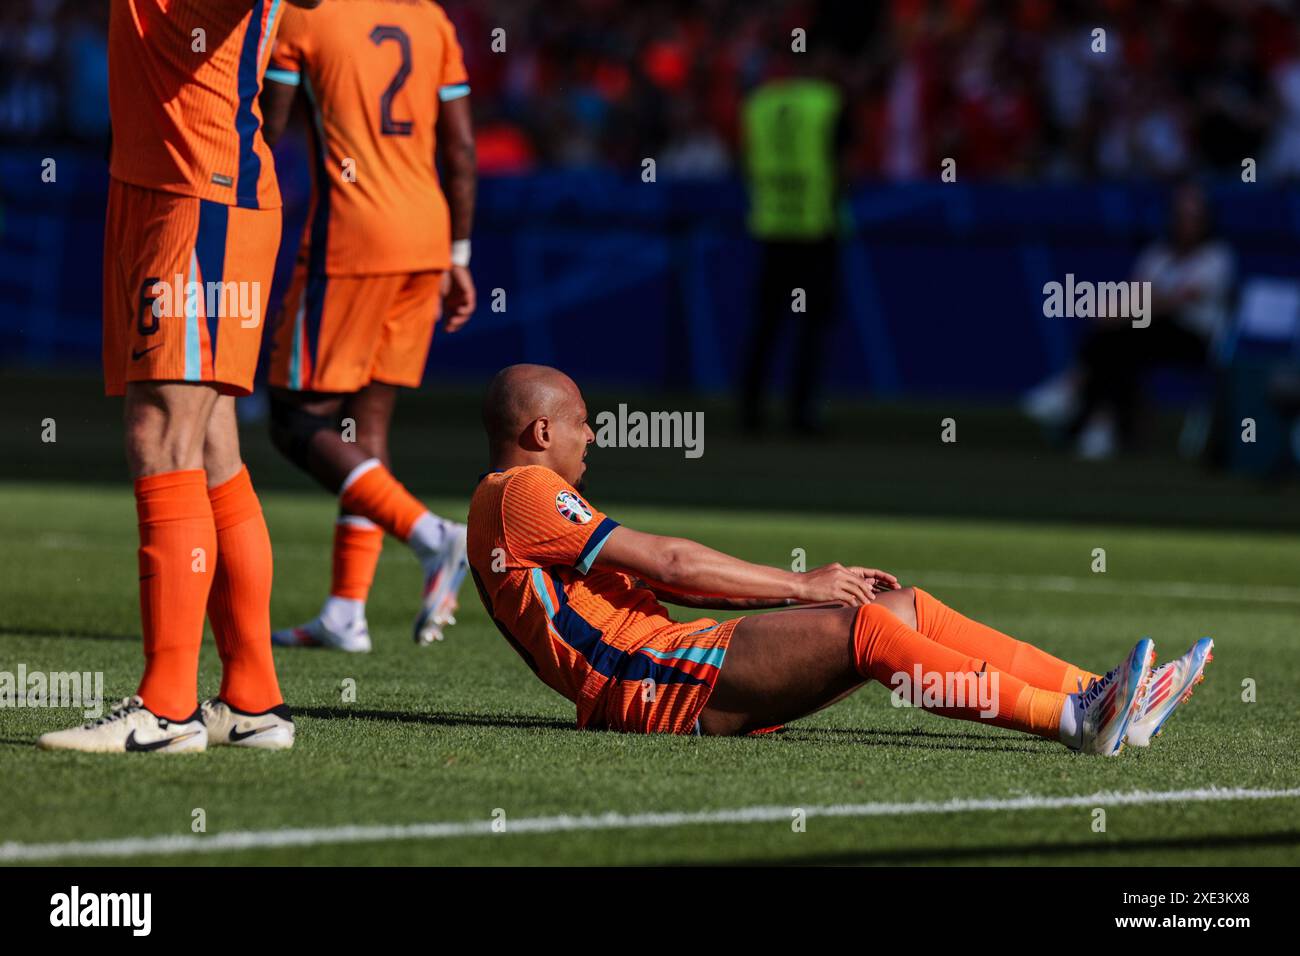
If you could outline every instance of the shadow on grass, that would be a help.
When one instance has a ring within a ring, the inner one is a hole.
[[[874,851],[848,851],[781,858],[762,857],[749,860],[727,860],[725,866],[811,866],[954,863],[1036,856],[1051,858],[1078,855],[1101,858],[1109,854],[1161,850],[1175,852],[1204,850],[1300,846],[1300,830],[1284,830],[1263,833],[1105,841],[1079,841],[1067,843],[990,844],[961,847],[904,848]],[[680,865],[699,865],[693,861],[683,861]]]
[[[8,625],[0,621],[0,633],[12,636],[117,641],[130,641],[141,642],[143,637],[138,633],[127,634],[98,631],[86,629],[46,628]]]
[[[886,730],[867,727],[859,728],[792,728],[774,735],[795,742],[814,742],[837,736],[851,739],[835,743],[856,741],[871,746],[905,746],[917,749],[1023,753],[1040,752],[1047,748],[1056,748],[1052,741],[1026,735],[990,735],[970,732],[936,732],[920,730]]]
[[[575,722],[561,719],[526,715],[499,715],[455,713],[424,713],[360,709],[341,707],[307,707],[294,709],[295,718],[301,717],[325,720],[367,720],[384,722],[413,723],[451,727],[496,727],[516,729],[546,729],[575,730]]]
[[[797,728],[774,732],[768,738],[793,743],[807,743],[833,736],[848,736],[871,746],[898,745],[934,750],[1029,753],[1051,745],[1050,741],[1032,737],[1006,736],[990,736],[968,732],[941,733],[919,730],[909,731],[839,728]],[[412,723],[448,727],[496,727],[514,729],[579,730],[574,722],[556,718],[517,714],[428,713],[333,707],[294,708],[295,717],[328,720],[365,720],[383,722]],[[612,733],[616,732],[593,728],[582,732]]]

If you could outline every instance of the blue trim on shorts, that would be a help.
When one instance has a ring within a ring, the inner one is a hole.
[[[228,309],[231,304],[224,302],[219,284],[212,296],[207,295],[207,290],[213,288],[212,283],[223,283],[230,206],[221,203],[201,199],[195,249],[201,281],[201,294],[209,334],[212,364],[215,377],[219,323],[223,307]],[[206,305],[211,300],[215,308],[209,310]]]

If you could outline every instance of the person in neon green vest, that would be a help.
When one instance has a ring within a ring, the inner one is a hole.
[[[747,431],[758,432],[765,426],[765,384],[784,326],[793,318],[797,332],[788,402],[789,423],[800,433],[820,433],[823,427],[817,405],[826,339],[834,313],[838,252],[839,161],[847,140],[842,94],[836,84],[825,78],[827,59],[810,54],[792,54],[792,62],[810,64],[801,74],[774,78],[760,85],[747,97],[742,114],[744,155],[750,198],[748,229],[760,245],[760,266],[757,287],[756,321],[741,377],[741,420]]]

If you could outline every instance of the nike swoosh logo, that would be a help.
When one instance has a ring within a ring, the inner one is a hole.
[[[232,727],[229,733],[231,742],[240,741],[271,729],[271,725],[265,725],[245,732],[240,732],[235,728]]]
[[[172,737],[165,738],[147,743],[139,743],[136,738],[136,732],[132,730],[125,743],[125,749],[129,752],[148,752],[160,750],[172,744],[186,740],[196,735],[196,731],[189,732]]]
[[[149,352],[161,347],[161,343],[143,350],[132,350],[132,360],[138,360]]]

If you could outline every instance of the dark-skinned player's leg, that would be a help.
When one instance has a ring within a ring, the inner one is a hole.
[[[304,392],[286,389],[270,388],[273,412],[271,434],[273,443],[288,459],[313,478],[328,492],[337,493],[343,481],[351,471],[369,457],[356,443],[344,441],[341,423],[343,406],[348,396],[334,393]]]
[[[944,700],[928,708],[941,715],[1021,730],[1051,739],[1060,739],[1062,715],[1069,709],[1066,694],[1033,687],[983,660],[942,645],[915,630],[914,590],[907,588],[879,595],[875,604],[860,608],[796,609],[746,617],[736,628],[714,691],[699,721],[706,734],[729,735],[782,724],[830,705],[870,678],[893,688],[898,674],[912,675],[917,664],[926,675],[981,675],[994,696],[992,708],[976,700]]]
[[[463,546],[463,527],[433,515],[390,474],[388,432],[396,401],[397,387],[373,381],[355,393],[346,396],[273,390],[273,420],[277,447],[340,499],[335,530],[331,592],[317,618],[302,626],[276,632],[273,638],[278,644],[321,644],[359,652],[371,648],[365,606],[381,550],[385,530],[409,545],[425,569],[424,603],[414,631],[419,644],[441,639],[441,626],[451,622]]]
[[[343,425],[349,416],[347,405],[352,396],[340,393],[308,392],[271,387],[271,435],[274,445],[284,456],[331,494],[337,496],[348,477],[374,455],[360,440],[360,422]],[[364,613],[364,596],[368,592],[382,547],[383,531],[363,517],[349,514],[341,506],[334,533],[331,589],[318,616],[304,625],[274,631],[271,641],[282,646],[330,646],[345,650],[362,651],[370,650],[370,639]]]
[[[464,526],[432,514],[407,493],[391,476],[389,435],[400,386],[375,380],[347,398],[342,415],[355,421],[357,444],[363,448],[369,461],[378,461],[396,492],[408,500],[412,512],[418,509],[419,515],[405,540],[412,548],[426,570],[424,606],[416,621],[415,634],[417,643],[425,644],[442,639],[442,626],[454,622],[457,591],[467,565],[463,558]],[[342,570],[353,579],[363,605],[378,558],[380,543],[376,541],[369,566],[360,560],[344,560],[336,541],[336,578]],[[347,507],[346,496],[341,501],[341,521],[349,520],[354,510]],[[401,536],[399,531],[386,521],[383,528]],[[364,532],[348,532],[356,539]]]
[[[359,391],[347,397],[344,408],[343,417],[353,419],[356,424],[356,440],[368,457],[378,458],[386,467],[392,469],[389,451],[389,431],[399,391],[397,386],[379,382],[372,382]]]

